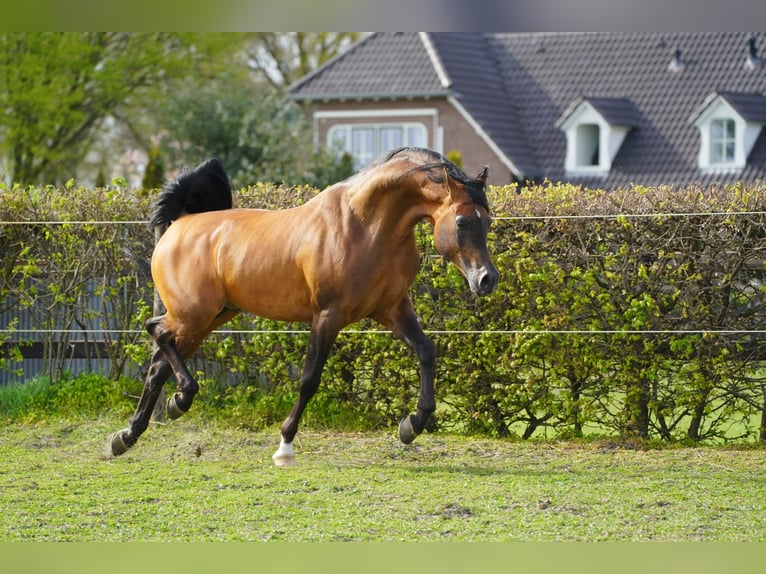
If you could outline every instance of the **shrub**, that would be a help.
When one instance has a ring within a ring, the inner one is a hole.
[[[115,381],[101,374],[93,373],[82,373],[76,376],[66,373],[54,381],[49,377],[38,377],[24,383],[15,383],[0,387],[0,416],[16,421],[31,421],[40,420],[52,415],[64,417],[97,417],[106,412],[117,412],[127,416],[132,413],[141,385],[135,379],[122,377]]]
[[[764,438],[766,380],[763,375],[764,265],[766,258],[766,191],[761,184],[676,189],[635,187],[611,192],[547,183],[518,190],[515,185],[490,190],[494,221],[489,244],[502,279],[496,293],[479,300],[470,295],[458,271],[435,254],[429,228],[418,229],[422,268],[411,290],[414,305],[437,346],[437,428],[500,436],[585,436],[596,432],[673,441],[729,440],[744,436]],[[47,330],[44,341],[52,389],[23,399],[46,409],[42,396],[54,397],[60,405],[84,404],[89,409],[108,408],[115,391],[94,385],[56,387],[68,368],[67,356],[57,355],[75,335],[88,340],[105,329],[103,351],[110,362],[109,380],[141,379],[151,346],[141,326],[151,312],[152,294],[147,269],[154,234],[143,224],[69,224],[55,225],[8,225],[0,229],[0,286],[10,327],[23,311],[36,328]],[[191,365],[204,385],[198,408],[212,416],[216,409],[245,425],[271,424],[284,418],[295,397],[307,340],[306,325],[288,325],[241,315],[227,327],[243,332],[219,332],[208,339]],[[325,369],[322,388],[306,413],[306,420],[318,425],[338,424],[352,428],[391,428],[417,401],[419,380],[414,353],[387,334],[343,332]],[[7,221],[146,220],[150,199],[120,188],[88,190],[71,186],[65,190],[0,187],[0,217]],[[258,184],[235,195],[238,206],[282,208],[307,201],[317,190]],[[16,369],[18,356],[5,356],[5,368]],[[17,400],[6,394],[2,408]],[[356,328],[378,328],[365,321]]]

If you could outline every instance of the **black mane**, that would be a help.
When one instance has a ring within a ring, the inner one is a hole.
[[[469,176],[461,169],[441,154],[430,149],[413,147],[403,147],[387,153],[377,163],[385,163],[400,155],[406,155],[415,156],[425,163],[402,175],[403,177],[417,171],[426,171],[429,178],[436,183],[444,183],[445,172],[451,178],[463,184],[471,197],[472,201],[480,205],[489,211],[489,207],[485,187],[476,179]]]

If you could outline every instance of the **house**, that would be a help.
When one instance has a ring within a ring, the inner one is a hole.
[[[766,54],[766,34],[728,33],[374,33],[288,88],[290,99],[306,104],[313,121],[316,146],[338,146],[351,153],[359,168],[387,150],[404,145],[426,146],[460,159],[468,172],[490,165],[490,184],[550,180],[610,189],[632,184],[659,185],[766,180]]]

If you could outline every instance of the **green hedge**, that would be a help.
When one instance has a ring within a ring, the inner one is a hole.
[[[418,231],[423,255],[421,271],[411,290],[415,306],[438,349],[436,427],[462,432],[506,436],[576,437],[604,433],[667,440],[765,439],[766,379],[764,348],[764,260],[766,256],[766,189],[761,185],[674,189],[633,187],[611,192],[548,183],[519,191],[514,185],[490,190],[494,221],[490,245],[502,278],[496,293],[478,300],[471,296],[458,272],[434,253],[429,228]],[[54,331],[45,335],[48,370],[55,377],[66,371],[67,362],[55,340],[94,338],[90,330],[108,327],[119,330],[104,337],[112,378],[142,375],[150,350],[149,337],[139,331],[153,304],[147,265],[154,236],[144,224],[72,224],[3,225],[0,231],[1,290],[7,316],[29,316],[2,326],[7,329],[31,318],[37,328]],[[305,329],[307,325],[286,325],[242,315],[230,327],[258,333],[213,334],[193,362],[206,396],[199,408],[223,409],[247,424],[262,425],[282,420],[294,398],[308,335],[272,331]],[[322,389],[306,413],[306,420],[357,428],[389,428],[415,404],[418,391],[417,363],[408,348],[385,333],[342,333],[326,369]],[[1,221],[146,221],[152,194],[133,193],[118,185],[105,189],[0,188]],[[309,199],[316,190],[258,185],[236,193],[236,204],[280,209]],[[4,369],[19,369],[17,347],[5,345]],[[55,333],[65,324],[77,334]],[[365,322],[352,329],[378,328]]]

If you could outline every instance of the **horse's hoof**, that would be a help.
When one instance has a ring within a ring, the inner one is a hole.
[[[167,400],[166,405],[166,413],[169,419],[174,420],[180,418],[186,411],[182,410],[177,404],[176,399],[176,395],[173,395]]]
[[[276,453],[272,457],[273,462],[275,466],[285,467],[290,466],[296,466],[296,460],[294,456],[277,456]]]
[[[282,438],[279,448],[272,456],[273,463],[277,466],[294,466],[296,463],[294,449],[292,443],[287,443]]]
[[[400,421],[398,429],[400,441],[404,444],[410,444],[416,439],[417,435],[412,424],[411,415],[407,415]]]
[[[125,453],[132,445],[129,445],[125,442],[124,435],[130,431],[130,429],[124,429],[117,432],[112,435],[110,443],[111,448],[111,452],[114,457],[119,456]]]

